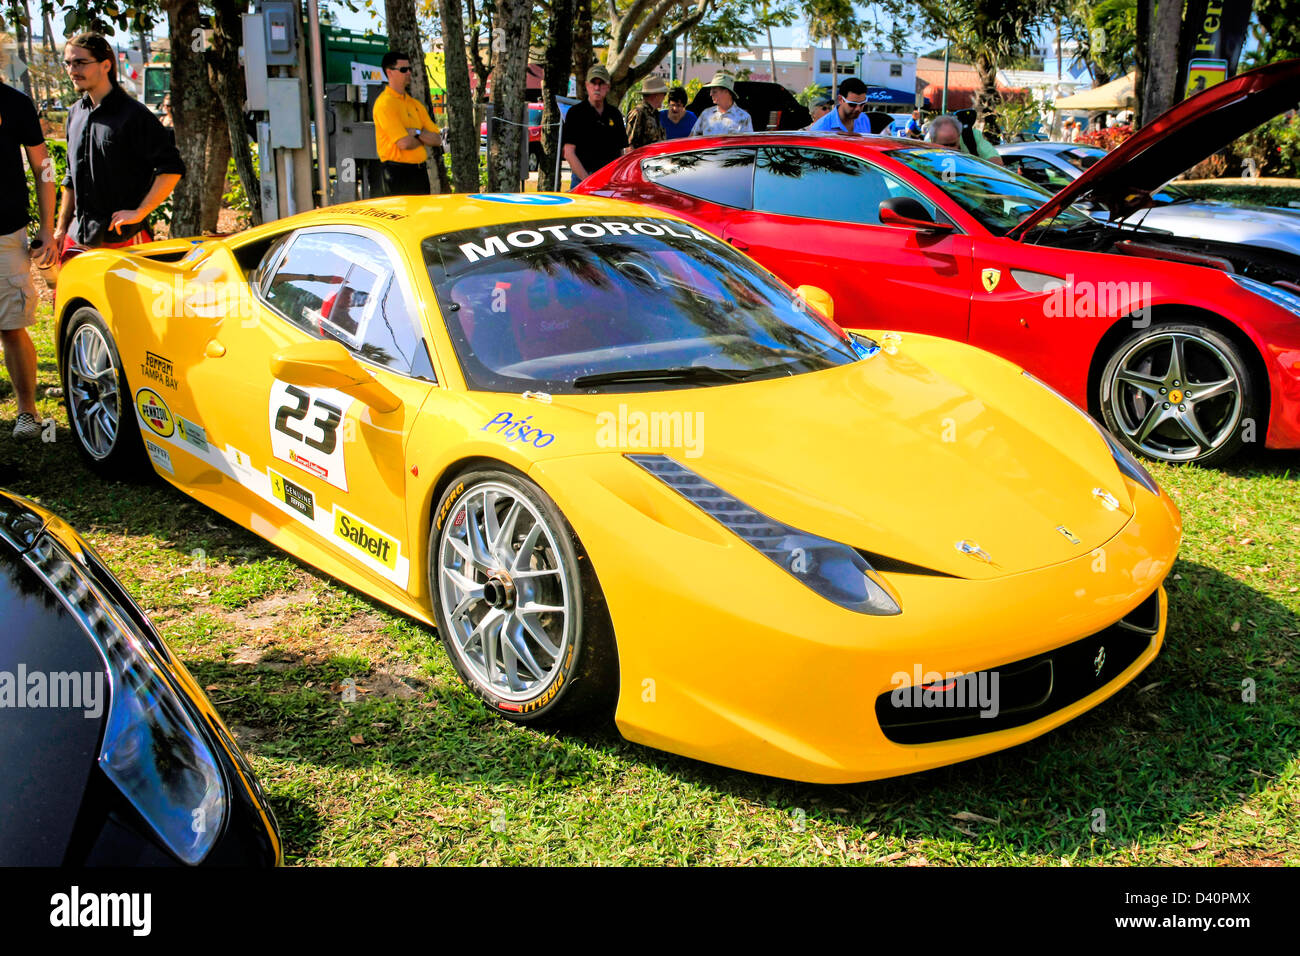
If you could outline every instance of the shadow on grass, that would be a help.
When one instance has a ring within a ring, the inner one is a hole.
[[[339,658],[280,670],[202,661],[190,665],[201,685],[217,685],[226,722],[258,729],[250,753],[326,767],[367,768],[476,784],[571,790],[607,785],[610,763],[653,768],[691,786],[806,814],[813,819],[908,839],[924,837],[975,844],[985,856],[990,850],[1079,859],[1145,840],[1177,841],[1177,828],[1233,804],[1282,772],[1300,748],[1300,620],[1282,605],[1210,568],[1180,561],[1168,583],[1173,611],[1165,647],[1157,660],[1114,698],[1055,731],[1012,750],[926,773],[853,786],[812,786],[730,771],[630,744],[606,724],[543,733],[502,721],[458,683],[412,679],[400,693],[365,693],[377,678],[364,661]],[[344,703],[340,690],[350,677],[360,690],[356,703]],[[998,822],[958,821],[952,816],[964,810]],[[1255,702],[1242,701],[1246,680],[1253,681]],[[295,839],[311,835],[294,827]]]

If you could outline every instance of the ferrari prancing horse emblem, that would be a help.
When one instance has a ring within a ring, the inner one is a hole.
[[[982,272],[982,282],[984,289],[988,292],[993,292],[999,284],[1001,274],[1000,270],[992,268],[985,268]]]

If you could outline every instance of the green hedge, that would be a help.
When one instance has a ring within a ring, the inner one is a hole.
[[[1198,198],[1220,200],[1227,202],[1286,207],[1290,204],[1300,204],[1300,187],[1245,183],[1239,180],[1222,180],[1208,183],[1175,183],[1179,188]]]

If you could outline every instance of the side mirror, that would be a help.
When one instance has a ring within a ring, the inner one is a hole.
[[[373,378],[356,360],[341,343],[333,341],[314,341],[289,346],[273,354],[270,361],[271,372],[278,379],[297,386],[335,389],[351,395],[378,412],[385,413],[396,411],[401,405],[401,399]]]
[[[892,225],[912,228],[925,233],[949,233],[955,228],[951,223],[935,221],[921,203],[909,197],[892,197],[881,202],[878,208],[879,221],[883,225]]]
[[[833,320],[834,307],[832,298],[828,292],[818,287],[810,285],[801,285],[795,289],[796,294],[810,306],[822,314],[829,320]]]

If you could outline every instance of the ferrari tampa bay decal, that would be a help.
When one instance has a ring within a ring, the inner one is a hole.
[[[269,406],[269,419],[272,451],[274,456],[346,492],[348,488],[340,427],[353,398],[341,392],[323,389],[305,389],[277,380],[272,384]]]

